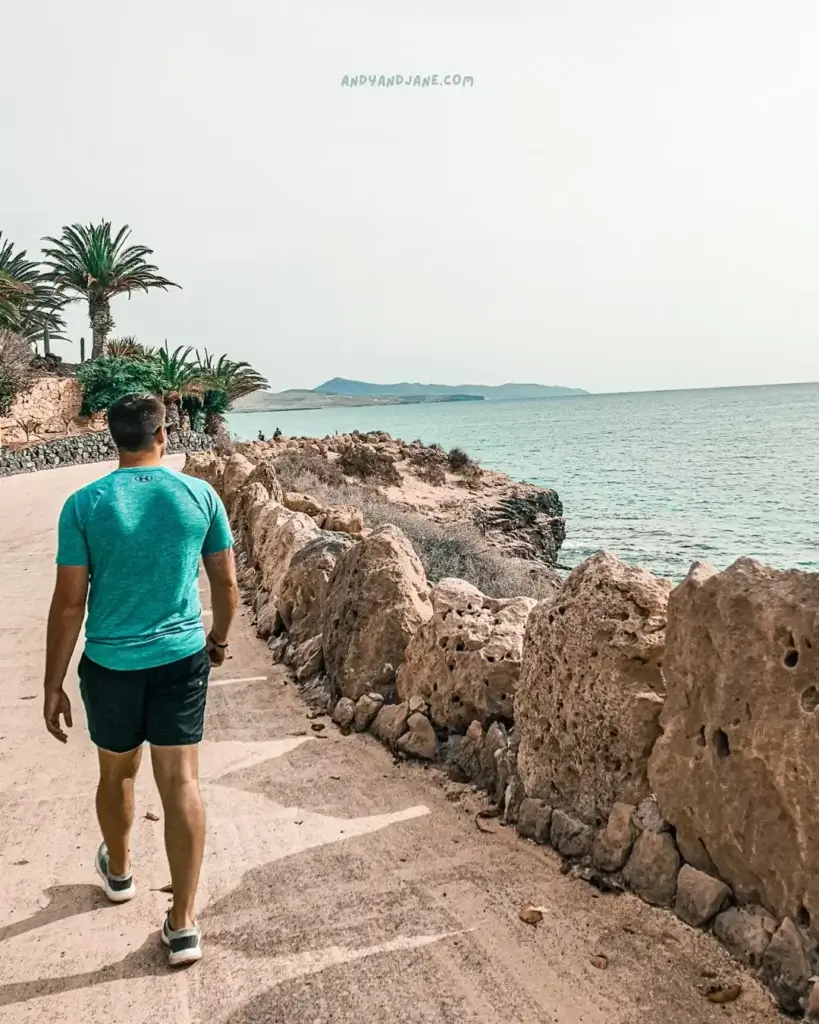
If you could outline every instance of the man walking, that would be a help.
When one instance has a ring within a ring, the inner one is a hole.
[[[103,838],[95,863],[108,899],[121,903],[135,896],[130,847],[134,810],[134,783],[145,741],[150,745],[153,770],[164,811],[166,848],[172,877],[173,903],[160,932],[172,965],[186,965],[201,958],[201,937],[193,909],[204,849],[205,818],[198,780],[198,745],[201,741],[210,666],[223,663],[238,599],[231,533],[222,500],[206,482],[177,473],[160,465],[166,445],[164,404],[154,396],[127,395],[109,410],[108,425],[119,453],[119,469],[71,495],[60,515],[56,583],[48,619],[44,714],[47,730],[63,743],[72,724],[70,701],[62,686],[82,625],[87,602],[86,645],[78,673],[91,736],[98,749],[100,774],[95,806]],[[211,588],[213,620],[207,637],[202,626],[198,582],[201,556]]]

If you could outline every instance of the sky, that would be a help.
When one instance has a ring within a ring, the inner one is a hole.
[[[819,380],[819,292],[815,252],[819,233],[819,7],[814,0],[231,0],[25,0],[3,12],[3,79],[13,84],[0,135],[0,231],[31,254],[65,223],[107,220],[132,226],[133,240],[151,246],[161,271],[184,288],[114,301],[115,334],[134,334],[147,344],[190,345],[248,360],[267,375],[274,390],[314,386],[335,375],[387,383],[400,380],[447,383],[535,382],[617,391]],[[474,85],[423,87],[342,86],[345,75],[471,75]],[[69,314],[70,336],[90,336],[85,309],[78,305]],[[65,358],[76,358],[77,343],[55,347]]]

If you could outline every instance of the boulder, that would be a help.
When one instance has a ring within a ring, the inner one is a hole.
[[[365,527],[364,517],[362,511],[356,507],[351,505],[331,506],[326,509],[322,522],[322,528],[328,531],[340,532],[360,537]]]
[[[182,473],[207,481],[221,496],[222,490],[222,481],[225,468],[225,459],[212,452],[205,452],[201,453],[187,453]]]
[[[332,682],[342,694],[354,698],[373,689],[389,695],[395,692],[395,671],[403,661],[407,645],[418,629],[432,614],[428,585],[421,563],[407,538],[395,526],[388,525],[380,528],[342,554],[331,575],[323,613],[325,661]]]
[[[285,627],[295,642],[302,642],[322,630],[322,615],[331,574],[338,560],[354,543],[352,539],[343,535],[323,532],[294,553],[281,583],[278,596],[278,609]]]
[[[731,889],[721,881],[686,864],[681,869],[678,876],[675,904],[675,914],[692,927],[702,927],[708,924],[719,912],[731,897]]]
[[[420,695],[429,705],[432,719],[439,727],[464,728],[475,719],[485,725],[496,718],[513,719],[525,623],[536,602],[529,598],[494,599],[487,597],[470,584],[458,579],[444,579],[431,591],[433,615],[417,632],[408,646],[404,662],[398,674],[398,690],[401,700]]]
[[[762,959],[778,926],[776,920],[761,908],[740,908],[732,907],[716,916],[714,927],[714,933],[717,939],[738,959],[752,968],[760,968]]]
[[[615,802],[637,804],[650,793],[647,775],[648,758],[659,732],[658,718],[663,702],[664,686],[661,673],[667,598],[672,585],[603,552],[589,559],[572,572],[556,597],[538,604],[528,619],[514,719],[520,731],[519,769],[528,793],[555,805],[570,808],[589,824],[600,825],[607,819]]]
[[[658,833],[646,831],[636,841],[624,873],[626,882],[642,899],[651,904],[664,907],[671,907],[674,902],[677,886],[677,878],[680,867],[680,857],[673,838],[669,832]]]
[[[320,673],[324,668],[322,636],[318,635],[294,647],[290,663],[300,682]]]
[[[554,809],[551,816],[550,835],[551,844],[565,857],[578,858],[586,856],[590,852],[594,836],[593,829],[587,824],[559,809]]]
[[[400,739],[407,730],[407,724],[410,713],[406,703],[383,705],[376,716],[371,728],[373,735],[392,750],[396,749]]]
[[[286,492],[283,497],[283,504],[292,511],[299,512],[314,518],[323,515],[324,510],[320,503],[308,495],[296,492]]]
[[[806,1004],[811,984],[811,970],[802,939],[797,928],[790,918],[785,918],[769,945],[763,957],[760,975],[762,980],[772,991],[783,1009],[790,1013],[800,1012]]]
[[[228,512],[232,511],[234,503],[239,493],[246,483],[254,469],[254,464],[241,454],[234,454],[227,459],[222,477],[222,497]]]
[[[630,855],[637,833],[632,817],[635,811],[633,805],[618,802],[613,805],[605,827],[596,835],[592,849],[592,863],[598,870],[606,872],[616,872],[624,867]]]
[[[527,798],[522,801],[518,814],[517,825],[517,831],[522,837],[531,839],[541,844],[549,842],[552,813],[552,809],[536,798]]]
[[[427,760],[435,760],[438,753],[438,741],[434,730],[429,720],[423,714],[417,713],[409,716],[407,723],[408,731],[398,741],[398,749],[407,755]]]
[[[761,903],[781,918],[810,921],[814,935],[819,935],[819,681],[819,574],[777,571],[743,558],[721,573],[698,563],[671,596],[664,672],[669,692],[661,720],[663,733],[652,754],[649,773],[664,814],[675,828],[682,853],[693,865],[704,869],[711,863],[743,903]]]
[[[270,621],[276,620],[272,610],[278,608],[278,600],[284,580],[289,570],[291,562],[296,553],[320,536],[320,531],[309,517],[289,510],[277,503],[271,501],[257,511],[255,523],[253,549],[255,561],[258,567],[261,587],[268,593],[271,612],[267,617]]]
[[[383,697],[380,693],[363,694],[356,703],[355,708],[354,724],[356,732],[362,732],[367,730],[375,720],[383,705]]]
[[[247,484],[259,483],[264,486],[272,500],[283,503],[284,494],[271,457],[260,459],[247,479]]]
[[[332,719],[341,729],[350,729],[353,725],[355,713],[355,704],[350,698],[342,697],[337,703],[332,714]]]
[[[255,522],[261,510],[270,500],[270,495],[264,486],[259,482],[246,484],[236,496],[231,517],[231,525],[239,550],[245,552],[250,560],[253,561],[255,537]]]

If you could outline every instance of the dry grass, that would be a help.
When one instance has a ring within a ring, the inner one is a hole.
[[[401,476],[392,458],[384,452],[365,446],[355,446],[341,455],[338,460],[338,466],[345,475],[357,477],[365,481],[369,481],[388,486],[401,486]]]
[[[491,597],[529,596],[539,600],[553,595],[555,577],[552,570],[540,563],[506,557],[490,547],[477,527],[467,523],[450,526],[439,525],[419,513],[388,501],[377,487],[347,481],[336,465],[317,455],[287,451],[273,461],[284,490],[310,494],[324,505],[350,504],[361,508],[368,526],[373,527],[389,523],[394,524],[405,533],[421,560],[429,580],[434,584],[447,577],[464,579]]]

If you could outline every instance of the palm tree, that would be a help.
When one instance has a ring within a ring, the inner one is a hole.
[[[40,265],[28,259],[25,250],[15,252],[13,243],[8,240],[4,241],[0,231],[0,330],[12,331],[22,336],[30,343],[65,338],[65,325],[61,313],[66,302],[46,279]]]
[[[204,392],[203,403],[205,414],[205,432],[215,437],[223,421],[223,416],[232,402],[243,396],[269,387],[267,380],[246,361],[234,362],[223,354],[216,362],[214,357],[205,350],[203,358],[197,351],[197,374],[200,385]]]
[[[157,381],[166,409],[166,425],[170,432],[179,431],[181,422],[181,400],[183,396],[200,394],[203,389],[200,379],[198,366],[188,360],[192,349],[179,346],[172,354],[165,348],[159,350],[154,358],[156,367]]]
[[[92,359],[103,355],[106,339],[114,325],[110,309],[110,300],[115,295],[159,288],[181,287],[160,275],[156,266],[146,260],[153,250],[141,245],[125,246],[131,232],[127,224],[113,236],[111,222],[103,221],[99,224],[63,226],[60,238],[45,237],[52,247],[43,249],[46,265],[51,269],[47,277],[60,291],[71,295],[70,301],[87,300],[89,319],[93,334]]]

